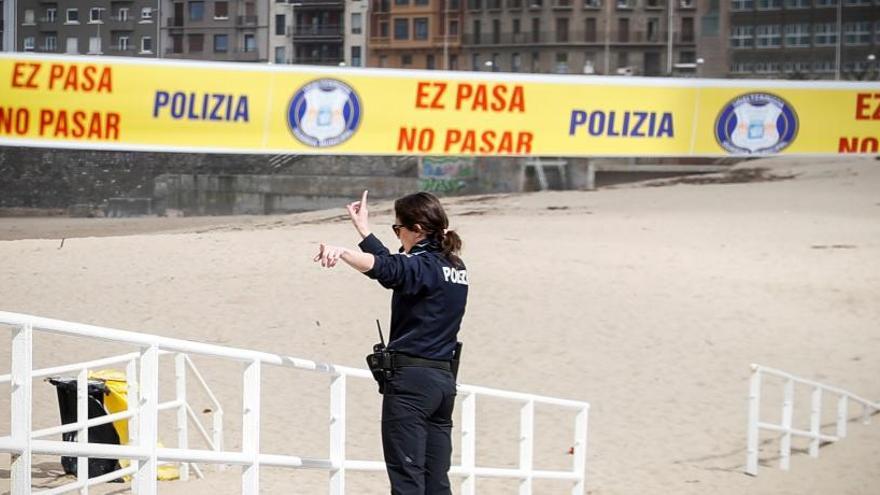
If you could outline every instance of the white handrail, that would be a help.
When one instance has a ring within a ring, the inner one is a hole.
[[[790,373],[752,363],[750,381],[747,434],[747,456],[745,472],[753,476],[757,476],[760,430],[768,430],[782,434],[780,445],[780,469],[786,470],[790,469],[791,443],[792,436],[810,438],[809,455],[818,458],[820,442],[834,442],[846,437],[846,427],[849,420],[847,411],[849,401],[860,404],[863,409],[862,419],[865,424],[870,423],[870,416],[880,409],[880,402],[870,401],[841,388],[798,377]],[[783,397],[782,424],[769,423],[760,420],[760,407],[763,375],[771,375],[785,380]],[[812,387],[810,427],[809,431],[793,427],[794,395],[795,383]],[[837,395],[836,435],[823,434],[821,430],[821,420],[822,398],[825,393]]]
[[[0,324],[13,326],[12,393],[21,399],[12,401],[12,436],[0,438],[0,451],[13,453],[12,472],[12,495],[23,495],[30,490],[30,454],[43,454],[132,459],[133,489],[144,495],[156,493],[156,468],[160,462],[180,462],[184,468],[195,462],[242,466],[241,491],[248,495],[259,493],[260,465],[325,470],[329,472],[330,494],[345,494],[345,471],[381,471],[386,468],[382,462],[346,458],[346,394],[348,377],[372,380],[372,375],[366,370],[261,352],[220,346],[0,311]],[[584,495],[589,403],[460,384],[458,389],[462,402],[462,463],[451,468],[451,473],[462,477],[461,493],[471,495],[476,492],[475,477],[499,477],[520,479],[520,494],[531,494],[533,479],[566,480],[572,482],[571,495]],[[83,432],[76,443],[33,439],[29,421],[31,410],[30,383],[35,373],[31,368],[32,335],[35,330],[136,345],[140,351],[122,356],[48,369],[79,372],[79,388],[85,389],[85,373],[89,365],[128,362],[129,410],[111,418],[130,417],[130,445],[88,444],[86,430],[98,420],[80,421],[69,427]],[[273,455],[260,452],[260,401],[261,369],[264,364],[330,374],[330,453],[327,459],[304,458],[291,455]],[[478,466],[475,462],[476,420],[476,396],[491,397],[520,402],[520,462],[517,470]],[[244,362],[242,397],[242,451],[225,451],[222,442],[222,407],[187,354],[195,354]],[[576,410],[572,469],[561,471],[535,470],[533,464],[534,404],[543,404]],[[212,439],[187,403],[184,371],[188,367],[212,403],[215,420]],[[170,402],[158,403],[158,356],[175,352],[176,399]],[[176,409],[178,414],[178,448],[157,448],[157,412],[162,409]],[[212,450],[190,449],[186,442],[185,419],[191,419]],[[88,480],[80,477],[76,486],[87,486]],[[88,472],[83,460],[80,464],[80,472]]]

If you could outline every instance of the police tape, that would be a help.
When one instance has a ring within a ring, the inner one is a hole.
[[[735,155],[877,153],[880,146],[880,93],[876,83],[760,80],[726,80],[545,75],[311,67],[103,57],[0,53],[0,145],[130,150],[286,154],[589,156],[716,156]]]

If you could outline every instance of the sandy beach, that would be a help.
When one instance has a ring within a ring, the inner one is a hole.
[[[818,460],[805,455],[806,441],[795,440],[790,472],[777,469],[778,443],[773,434],[762,434],[760,475],[744,475],[749,364],[759,363],[880,400],[880,161],[871,158],[771,159],[742,163],[739,168],[764,167],[763,180],[736,182],[737,173],[700,179],[703,184],[656,182],[585,192],[571,191],[446,199],[453,226],[462,236],[470,283],[470,301],[460,337],[466,344],[460,382],[585,401],[591,404],[586,486],[592,495],[689,494],[792,494],[871,495],[880,493],[880,414],[870,426],[854,421],[860,410],[852,408],[848,438],[822,447]],[[375,338],[375,318],[388,322],[390,293],[345,266],[326,271],[310,261],[321,241],[355,247],[356,234],[341,209],[285,216],[146,219],[0,218],[0,309],[360,367]],[[308,456],[328,455],[328,381],[326,375],[267,368],[263,377],[262,444],[266,452]],[[517,462],[518,408],[502,401],[478,403],[477,463],[482,466],[513,467]],[[380,461],[379,402],[373,382],[355,381],[348,398],[349,457]],[[564,468],[571,462],[572,415],[538,408],[535,464],[545,469]],[[236,363],[196,358],[196,363],[227,410],[227,447],[240,446],[241,370]],[[50,366],[125,352],[129,348],[40,334],[35,340],[35,366]],[[326,494],[326,472],[265,469],[261,475],[263,494]],[[219,473],[207,466],[207,479],[160,483],[160,493],[196,495],[238,493],[237,469]],[[53,386],[34,382],[34,429],[59,423]],[[388,493],[385,475],[349,473],[349,494]],[[56,486],[61,469],[57,457],[35,457],[34,486]],[[373,230],[395,248],[390,202],[371,205]],[[768,385],[762,412],[767,420],[779,421],[781,386]],[[517,493],[515,481],[479,480],[479,494]],[[809,425],[809,389],[796,389],[795,424]],[[0,435],[8,435],[9,387],[0,386]],[[566,482],[536,482],[535,494],[569,493]],[[173,412],[160,415],[162,441],[173,447]],[[9,491],[9,456],[0,454],[0,492]],[[173,392],[173,368],[163,361],[163,400]],[[833,431],[834,407],[830,398],[824,404],[823,424]],[[10,368],[9,345],[1,345],[0,375]],[[126,493],[128,485],[112,484],[93,493]],[[207,404],[194,390],[198,412]],[[453,461],[458,463],[457,427]]]

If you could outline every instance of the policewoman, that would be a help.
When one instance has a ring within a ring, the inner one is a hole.
[[[341,260],[392,291],[390,337],[387,346],[390,356],[383,385],[382,424],[383,451],[393,495],[451,494],[448,473],[450,465],[452,417],[456,388],[453,366],[457,345],[457,336],[465,309],[468,291],[467,271],[459,256],[461,240],[455,232],[448,230],[449,222],[443,207],[435,196],[422,192],[406,196],[395,201],[395,224],[391,226],[401,243],[400,252],[393,254],[371,233],[368,220],[367,195],[365,190],[361,199],[347,206],[350,217],[361,238],[360,251],[322,244],[313,260],[325,267],[333,267]]]

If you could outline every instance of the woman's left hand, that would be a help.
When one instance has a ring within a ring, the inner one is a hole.
[[[342,257],[342,255],[346,252],[346,248],[328,245],[322,243],[317,254],[313,259],[314,262],[320,262],[322,267],[331,268],[335,266]]]

